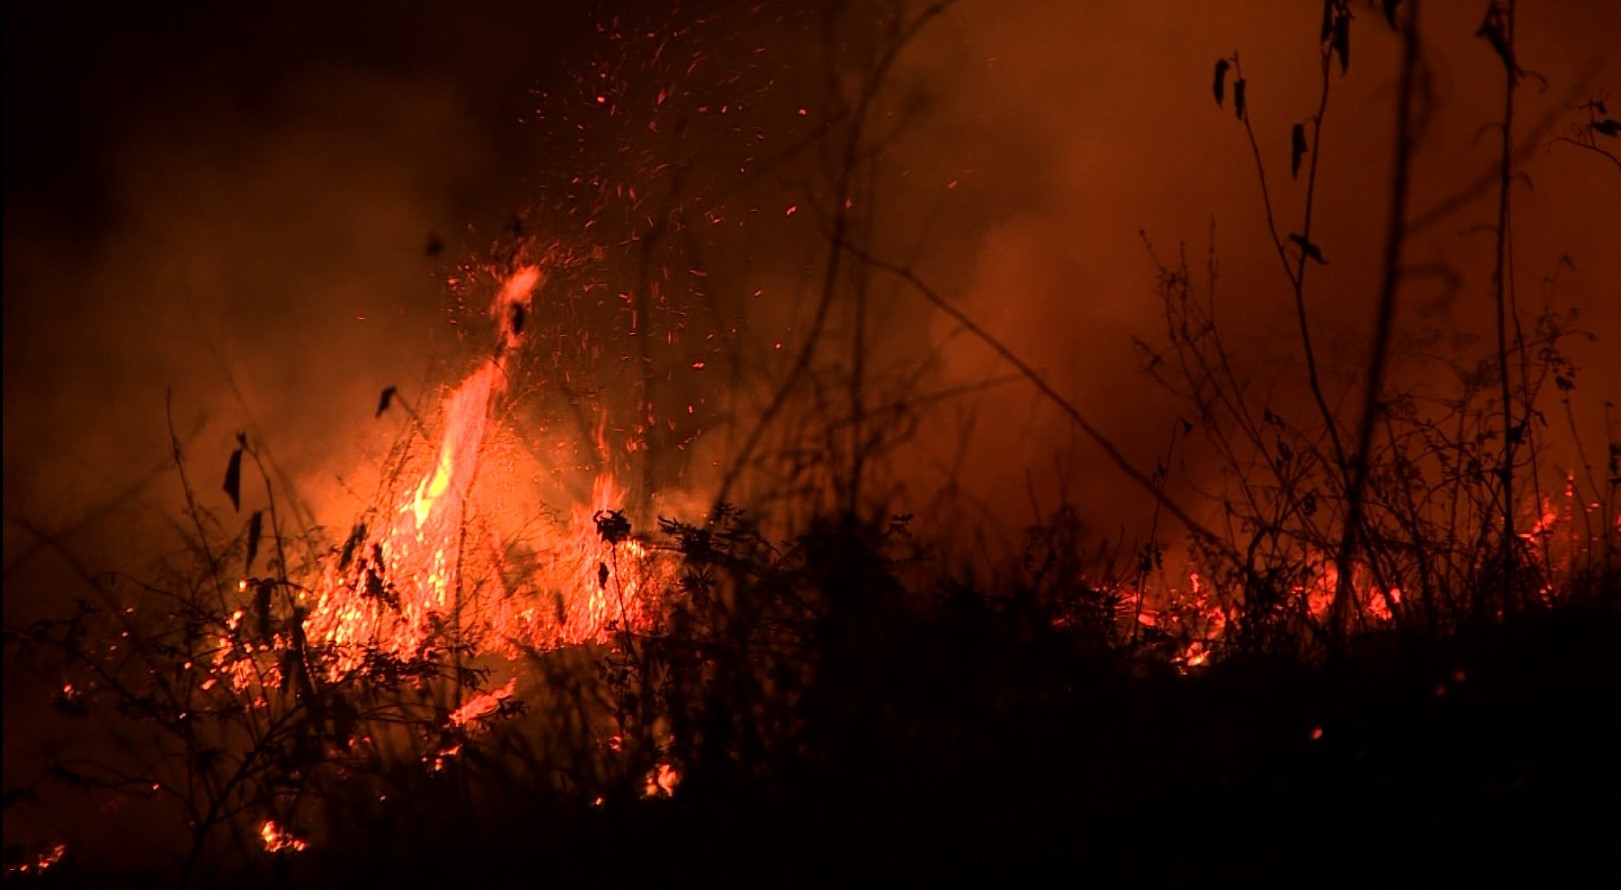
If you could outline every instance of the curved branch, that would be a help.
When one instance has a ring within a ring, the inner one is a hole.
[[[1160,489],[1150,477],[1134,466],[1119,448],[1080,412],[1078,408],[1050,385],[1042,376],[1001,341],[944,298],[910,269],[876,257],[854,245],[848,243],[844,248],[868,264],[898,277],[910,285],[928,302],[949,316],[1011,365],[1040,392],[1064,412],[1105,454],[1126,476],[1154,498],[1157,503],[1183,523],[1193,535],[1232,558],[1238,555],[1226,541],[1207,529]]]

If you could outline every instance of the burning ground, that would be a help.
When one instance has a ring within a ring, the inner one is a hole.
[[[437,9],[220,11],[83,22],[46,9],[7,9],[6,366],[7,881],[364,882],[494,875],[540,853],[549,875],[893,872],[1005,874],[1057,864],[1111,882],[1415,865],[1445,879],[1614,863],[1593,841],[1614,805],[1615,581],[1621,474],[1613,424],[1617,172],[1611,6],[1329,2],[1183,9],[1180,4],[612,4],[580,12]]]

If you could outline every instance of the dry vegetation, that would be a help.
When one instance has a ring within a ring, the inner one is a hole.
[[[224,477],[232,507],[262,488],[265,508],[246,517],[215,505],[219,468],[193,466],[175,437],[174,468],[184,488],[186,551],[137,576],[77,563],[79,599],[59,617],[6,629],[7,668],[31,670],[86,739],[28,787],[7,788],[7,880],[53,882],[273,886],[579,877],[614,881],[689,874],[727,881],[1033,876],[1050,867],[1101,884],[1297,875],[1310,884],[1404,867],[1454,884],[1618,865],[1602,827],[1614,822],[1617,601],[1621,445],[1575,426],[1576,371],[1561,346],[1582,332],[1552,300],[1521,304],[1504,256],[1514,164],[1514,0],[1490,0],[1480,35],[1503,59],[1502,169],[1483,188],[1499,192],[1495,342],[1445,364],[1444,386],[1406,389],[1389,367],[1426,349],[1392,330],[1407,238],[1427,222],[1407,205],[1409,160],[1427,111],[1418,3],[1328,3],[1311,73],[1322,78],[1322,105],[1293,129],[1292,175],[1308,183],[1304,208],[1277,204],[1238,55],[1219,61],[1214,91],[1253,150],[1272,243],[1296,310],[1310,398],[1306,412],[1277,408],[1223,336],[1216,256],[1151,250],[1166,328],[1139,345],[1148,375],[1187,404],[1163,457],[1121,455],[1064,395],[908,265],[883,259],[860,211],[835,198],[869,188],[888,135],[871,114],[897,56],[949,3],[859,26],[863,62],[801,146],[822,183],[802,212],[818,215],[821,265],[807,277],[808,326],[770,374],[743,348],[710,359],[737,394],[724,427],[732,458],[708,513],[657,518],[643,497],[688,457],[679,433],[650,433],[621,472],[630,491],[581,522],[552,517],[581,555],[561,595],[600,597],[601,622],[572,637],[509,633],[493,647],[475,600],[524,588],[545,554],[471,556],[490,526],[471,499],[456,504],[450,605],[417,621],[411,646],[315,630],[310,618],[338,576],[378,615],[404,614],[421,579],[397,572],[377,516],[410,499],[452,420],[416,403],[373,513],[340,534],[305,525],[253,441],[241,440]],[[925,516],[897,516],[885,473],[911,418],[932,404],[919,374],[864,360],[881,298],[933,306],[991,348],[1084,430],[1101,472],[1127,472],[1159,507],[1154,528],[1134,547],[1096,542],[1073,505],[1028,530],[1016,560],[968,575]],[[1310,312],[1313,281],[1335,273],[1312,238],[1319,135],[1358,29],[1389,27],[1403,34],[1389,244],[1358,376],[1348,382],[1321,369]],[[567,252],[515,227],[490,265],[502,275],[538,261],[567,289],[618,262],[643,319],[657,316],[658,267],[728,269],[727,244],[696,241],[671,210],[691,184],[675,173],[652,228],[618,240],[619,253]],[[540,384],[515,375],[510,404],[492,422],[512,442],[533,419],[569,416],[583,438],[614,399],[581,390],[523,402]],[[687,399],[658,380],[646,353],[617,408],[634,422]],[[1166,495],[1172,455],[1193,448],[1220,462],[1200,505]],[[68,825],[64,812],[143,823],[128,848],[98,850],[106,835],[12,831],[14,825]],[[1590,102],[1567,140],[1603,154],[1615,122]],[[1547,456],[1556,441],[1609,449],[1565,474]],[[588,307],[567,319],[497,320],[514,339],[548,325],[595,325]],[[849,23],[827,15],[827,39]],[[731,496],[753,484],[746,511]]]

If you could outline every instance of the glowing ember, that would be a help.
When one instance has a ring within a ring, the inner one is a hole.
[[[1390,606],[1400,606],[1402,599],[1402,592],[1400,588],[1391,588],[1385,596],[1373,595],[1368,598],[1368,615],[1378,621],[1389,621],[1394,618]]]
[[[58,842],[20,861],[6,864],[5,871],[6,876],[14,875],[40,874],[58,863],[65,854],[67,847],[65,843]]]
[[[647,776],[644,791],[645,797],[672,796],[680,780],[679,772],[670,764],[666,763],[659,763]]]
[[[304,840],[297,837],[274,821],[267,819],[261,827],[260,834],[267,851],[273,853],[286,851],[299,852],[308,848],[308,843]]]
[[[1544,497],[1539,517],[1531,527],[1525,531],[1520,533],[1521,538],[1529,540],[1535,538],[1552,528],[1560,517],[1559,511],[1553,504],[1551,499]]]
[[[514,697],[517,679],[513,677],[503,686],[495,690],[478,693],[450,714],[449,721],[453,726],[464,726],[499,712],[505,703]]]
[[[1209,663],[1211,653],[1208,646],[1202,640],[1194,640],[1185,647],[1176,657],[1174,661],[1181,673],[1186,674]]]

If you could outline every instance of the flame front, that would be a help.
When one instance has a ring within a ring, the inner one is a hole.
[[[310,637],[332,645],[341,653],[332,666],[334,676],[355,669],[371,650],[406,659],[424,655],[448,622],[459,642],[474,651],[513,655],[523,650],[604,640],[615,627],[644,627],[650,616],[648,579],[659,572],[649,551],[634,539],[606,540],[594,520],[602,512],[619,508],[622,495],[610,471],[604,469],[594,481],[590,503],[572,506],[566,533],[543,542],[534,564],[515,575],[503,563],[499,539],[473,517],[469,501],[494,413],[507,389],[535,291],[544,280],[539,266],[529,264],[507,278],[489,307],[497,332],[493,353],[462,381],[441,404],[443,429],[434,461],[400,501],[381,532],[361,543],[355,559],[329,558],[306,627]],[[598,428],[598,447],[606,454],[605,425]]]

